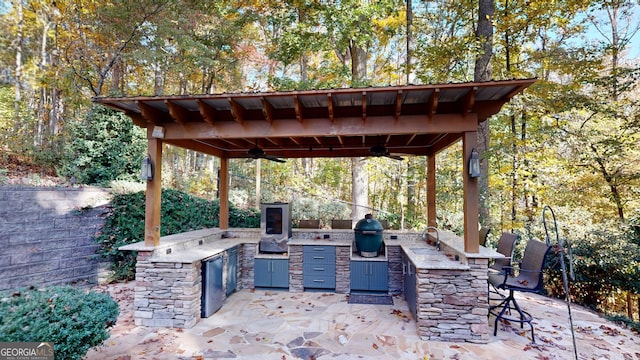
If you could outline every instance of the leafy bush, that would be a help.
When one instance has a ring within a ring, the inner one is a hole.
[[[56,359],[81,359],[89,349],[100,344],[110,336],[107,329],[115,323],[119,312],[118,304],[107,295],[94,292],[88,292],[67,286],[42,289],[23,289],[16,291],[6,291],[0,293],[0,342],[53,342]]]
[[[70,139],[65,146],[62,166],[59,170],[60,175],[70,178],[74,175],[77,182],[83,184],[107,184],[112,180],[133,180],[138,178],[140,163],[146,148],[145,130],[135,126],[125,114],[102,106],[95,106],[89,113],[85,122],[71,126]]]
[[[115,195],[111,203],[109,212],[101,232],[96,239],[100,246],[98,253],[107,260],[112,262],[111,268],[114,272],[114,280],[120,280],[133,279],[135,274],[135,261],[137,253],[129,251],[119,251],[118,247],[144,240],[145,202],[145,193],[141,191],[136,193]],[[161,212],[161,236],[219,226],[219,200],[210,201],[192,196],[176,190],[164,189],[162,193]],[[260,219],[259,212],[255,210],[242,210],[230,205],[230,212],[229,227],[237,227],[258,228]]]

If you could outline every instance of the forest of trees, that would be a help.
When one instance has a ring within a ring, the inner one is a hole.
[[[523,1],[313,0],[264,1],[238,0],[107,0],[15,0],[0,2],[0,152],[3,157],[13,154],[56,169],[59,175],[83,183],[108,185],[110,180],[133,180],[145,146],[143,132],[122,115],[91,104],[94,96],[193,94],[480,81],[493,79],[538,78],[537,82],[488,121],[487,136],[482,141],[481,224],[492,227],[493,241],[503,231],[515,231],[524,239],[545,239],[541,223],[542,206],[550,205],[557,215],[561,236],[573,242],[577,279],[572,289],[578,301],[603,311],[620,312],[631,317],[640,310],[640,84],[640,4],[636,1],[596,0]],[[398,227],[420,229],[425,226],[425,158],[410,158],[403,162],[377,158],[364,161],[353,159],[291,159],[285,164],[232,161],[232,199],[239,206],[255,206],[256,176],[260,168],[261,199],[299,201],[299,218],[322,217],[322,213],[349,216],[353,184],[368,184],[358,191],[368,200],[367,212],[373,211]],[[215,197],[217,159],[176,148],[165,148],[165,185],[208,198]],[[460,232],[462,224],[461,154],[455,147],[438,154],[438,222],[441,227]]]

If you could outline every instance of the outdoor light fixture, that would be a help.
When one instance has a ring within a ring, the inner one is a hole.
[[[155,138],[160,138],[160,139],[164,138],[165,133],[165,129],[163,127],[159,126],[154,126],[152,133],[152,137]]]
[[[479,155],[475,148],[473,148],[471,154],[469,158],[468,165],[469,176],[472,178],[477,178],[481,176]]]
[[[147,156],[142,159],[141,166],[140,179],[143,181],[148,180],[152,180],[153,178],[153,165],[150,158]]]

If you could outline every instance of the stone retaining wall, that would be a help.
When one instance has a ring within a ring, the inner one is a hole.
[[[0,290],[13,289],[26,286],[46,286],[69,283],[75,283],[80,285],[96,283],[98,278],[99,260],[95,253],[98,247],[93,238],[104,224],[105,205],[110,199],[109,193],[104,189],[89,187],[74,188],[6,186],[0,186],[0,193],[0,279]]]

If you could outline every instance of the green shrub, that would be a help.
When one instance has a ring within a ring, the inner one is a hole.
[[[115,324],[119,311],[118,304],[107,295],[94,292],[88,292],[68,286],[60,286],[44,289],[21,289],[17,291],[8,291],[0,292],[0,342],[53,342],[56,359],[81,359],[87,352],[91,348],[102,344],[109,336],[108,328]]]
[[[121,194],[114,196],[110,206],[110,210],[106,218],[105,224],[96,239],[100,246],[98,253],[105,259],[112,263],[111,269],[114,273],[113,280],[132,280],[135,275],[135,261],[137,253],[129,251],[118,251],[119,246],[144,241],[145,201],[144,191],[130,194]],[[219,226],[219,200],[209,201],[175,190],[163,189],[161,205],[161,236],[168,235]],[[230,212],[229,227],[238,227],[255,228],[259,227],[259,212],[251,209],[247,210],[240,209],[230,206]]]

